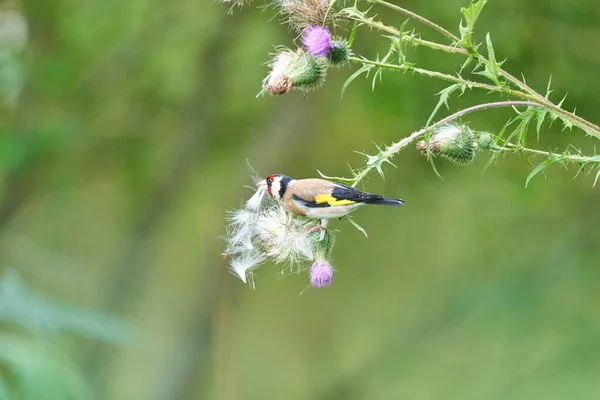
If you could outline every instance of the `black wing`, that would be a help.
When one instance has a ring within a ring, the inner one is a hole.
[[[372,194],[360,191],[350,186],[341,183],[337,183],[330,194],[338,200],[347,200],[359,203],[383,199],[383,196],[379,195]]]

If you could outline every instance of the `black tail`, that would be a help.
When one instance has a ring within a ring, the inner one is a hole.
[[[391,198],[383,198],[379,199],[371,200],[364,202],[367,204],[387,205],[394,206],[402,206],[403,204],[403,200]]]

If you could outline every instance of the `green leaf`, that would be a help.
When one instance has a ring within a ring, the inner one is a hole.
[[[345,91],[351,82],[359,76],[365,73],[368,75],[369,71],[375,67],[372,65],[364,65],[348,78],[342,87],[341,94],[342,98],[345,92]]]
[[[448,86],[438,93],[439,99],[426,124],[428,128],[435,117],[440,108],[444,105],[449,109],[448,100],[451,94],[455,91],[461,89],[461,96],[465,91],[468,85],[461,83],[458,83]]]
[[[504,83],[499,80],[499,70],[501,66],[504,62],[497,62],[491,39],[489,32],[486,36],[486,43],[488,55],[488,62],[482,71],[475,72],[475,73],[486,77],[492,81],[499,86],[504,86]]]
[[[463,14],[466,25],[463,25],[463,21],[461,20],[459,27],[461,38],[460,44],[470,50],[474,50],[471,39],[475,24],[484,7],[488,0],[480,0],[478,1],[471,1],[470,5],[466,8],[461,8],[461,13]]]
[[[405,32],[405,28],[409,20],[407,19],[401,24],[399,31],[399,37],[394,38],[392,41],[392,45],[397,54],[399,64],[403,64],[406,63],[406,57],[405,55],[406,51],[407,41],[403,39],[406,37],[410,37],[412,35]]]
[[[547,114],[548,114],[548,110],[544,109],[536,109],[537,124],[536,125],[537,139],[539,143],[539,137],[540,131]]]
[[[597,174],[596,174],[593,186],[594,188],[596,184],[597,183],[599,178],[600,178],[600,169],[599,167]]]
[[[562,105],[566,99],[568,95],[569,94],[565,94],[565,95],[562,99],[557,105],[559,108],[562,108]]]
[[[351,47],[354,41],[356,36],[357,30],[359,24],[358,21],[355,21],[352,28],[347,44],[348,44],[348,47]]]
[[[506,139],[506,142],[515,141],[518,149],[527,147],[527,135],[530,123],[535,118],[536,114],[536,109],[530,107],[525,111],[521,113],[511,121],[509,125],[515,122],[519,122],[517,126],[510,134]],[[526,152],[523,153],[529,163],[529,154]]]
[[[480,0],[476,2],[473,0],[467,8],[463,7],[460,10],[464,17],[468,28],[473,29],[476,22],[487,1],[488,0]]]
[[[509,127],[515,120],[513,119],[508,120],[503,127],[500,132],[496,137],[496,145],[500,142],[504,143],[505,141],[503,138],[503,136],[506,131]],[[482,174],[486,172],[489,167],[497,160],[501,153],[500,151],[492,151],[492,155],[484,167],[482,171]]]
[[[532,171],[527,178],[526,181],[525,187],[527,187],[531,179],[540,173],[544,171],[551,165],[557,161],[557,159],[554,159],[549,157],[548,159],[541,163],[535,168]]]
[[[561,121],[563,124],[563,130],[572,130],[573,127],[573,123],[569,120],[561,116],[560,117]]]
[[[326,179],[331,180],[348,183],[351,183],[355,180],[352,178],[346,178],[342,177],[328,176],[322,173],[321,171],[317,170],[318,174],[323,178]]]
[[[545,97],[547,99],[549,99],[550,94],[554,91],[551,90],[552,76],[550,76]]]
[[[363,228],[357,223],[349,216],[342,217],[355,227],[360,232],[367,238],[368,238],[368,235],[364,228]]]

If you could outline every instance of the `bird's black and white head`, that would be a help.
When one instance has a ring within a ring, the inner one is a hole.
[[[268,194],[272,197],[277,200],[281,200],[283,197],[287,189],[289,184],[293,179],[285,175],[279,174],[275,174],[267,177],[265,180],[267,186]]]

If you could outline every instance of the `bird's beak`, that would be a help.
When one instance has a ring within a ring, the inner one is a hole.
[[[257,186],[258,189],[263,191],[267,191],[267,184],[265,180],[263,179],[259,181],[256,186]]]

